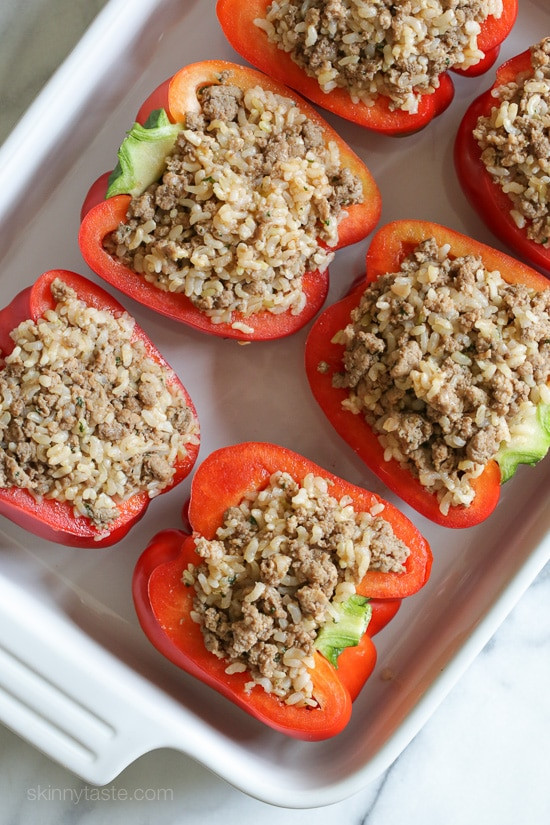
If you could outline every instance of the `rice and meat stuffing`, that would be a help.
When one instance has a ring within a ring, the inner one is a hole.
[[[306,303],[301,278],[308,271],[325,270],[334,254],[329,250],[338,243],[338,223],[345,214],[345,207],[363,200],[362,182],[346,167],[341,166],[339,149],[335,141],[326,142],[321,128],[301,113],[294,101],[258,87],[244,90],[230,83],[230,72],[222,73],[219,84],[205,86],[197,93],[201,111],[187,113],[173,152],[168,156],[164,176],[131,202],[126,221],[104,241],[106,250],[159,289],[183,294],[214,323],[232,323],[237,328],[253,331],[243,320],[234,321],[233,312],[248,318],[259,311],[300,313]]]
[[[50,287],[56,305],[36,321],[26,320],[10,333],[15,345],[0,374],[0,487],[22,487],[38,498],[43,497],[73,504],[75,516],[85,516],[102,532],[119,514],[117,503],[143,491],[153,498],[172,481],[177,459],[186,455],[188,444],[197,442],[198,428],[196,418],[174,380],[174,373],[151,360],[142,341],[134,335],[134,320],[125,313],[118,315],[86,305],[65,282],[56,278]]]
[[[550,185],[550,38],[546,38],[531,49],[532,72],[517,81],[496,87],[492,92],[495,102],[490,116],[479,118],[473,134],[482,151],[481,159],[493,180],[507,194],[511,201],[510,212],[518,227],[525,228],[528,238],[550,249],[550,214],[549,207]]]
[[[343,372],[332,377],[334,385],[349,390],[344,406],[352,412],[364,416],[385,448],[384,460],[396,459],[426,488],[438,496],[442,513],[447,513],[450,506],[471,504],[474,494],[471,483],[503,445],[528,426],[538,403],[550,404],[550,290],[535,291],[521,284],[507,284],[498,271],[488,272],[478,256],[449,257],[449,247],[439,247],[434,239],[425,240],[404,260],[399,271],[381,276],[367,287],[347,327],[336,335],[334,342],[344,345]]]
[[[312,676],[314,645],[318,630],[333,619],[335,603],[349,599],[369,569],[401,573],[410,551],[380,514],[384,509],[383,503],[375,504],[369,512],[356,512],[349,496],[338,500],[330,494],[330,481],[310,473],[299,482],[286,472],[276,472],[264,489],[247,494],[239,505],[228,509],[214,539],[196,538],[196,549],[203,562],[186,570],[182,582],[196,589],[192,619],[200,625],[207,649],[227,663],[227,673],[248,672],[247,691],[259,686],[290,704],[316,706]]]
[[[439,76],[451,67],[466,69],[478,63],[485,56],[476,43],[482,24],[489,16],[500,18],[503,9],[502,0],[282,0],[270,4],[265,19],[256,19],[255,24],[265,30],[269,40],[291,55],[294,61],[319,83],[322,90],[327,93],[336,88],[345,88],[353,101],[372,105],[379,95],[389,98],[391,108],[416,113],[418,106],[419,95],[432,93],[439,85]]]

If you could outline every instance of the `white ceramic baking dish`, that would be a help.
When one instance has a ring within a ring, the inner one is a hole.
[[[279,806],[310,807],[332,803],[354,793],[386,769],[421,727],[550,557],[548,500],[549,460],[534,469],[523,468],[505,488],[497,511],[481,527],[457,532],[437,527],[404,508],[431,542],[435,557],[431,581],[421,593],[405,602],[396,619],[378,636],[379,665],[355,704],[353,723],[336,739],[314,744],[301,743],[274,733],[164,660],[143,636],[133,612],[130,584],[134,562],[159,527],[180,526],[180,508],[188,490],[187,483],[152,503],[146,516],[122,543],[109,549],[74,550],[41,541],[8,522],[0,522],[0,720],[86,781],[106,784],[137,756],[163,746],[189,754],[243,791]],[[76,245],[80,205],[89,184],[114,163],[116,149],[142,101],[155,86],[186,63],[208,58],[237,59],[218,28],[212,0],[140,0],[129,13],[126,0],[111,0],[0,151],[1,305],[48,268],[66,267],[90,276]],[[302,364],[306,330],[284,341],[246,346],[202,335],[159,317],[119,295],[178,372],[195,400],[202,426],[201,458],[219,446],[246,440],[269,440],[299,451],[330,470],[389,497],[387,491],[332,431],[309,393]],[[328,118],[369,165],[383,191],[383,222],[396,218],[430,218],[494,244],[466,203],[455,178],[451,158],[453,135],[467,103],[489,84],[492,74],[475,80],[456,80],[457,92],[453,107],[421,133],[400,140],[374,136],[333,117]],[[502,60],[536,42],[548,21],[545,0],[523,0],[516,28],[502,50]],[[331,270],[330,302],[341,296],[363,268],[366,243],[339,252]]]

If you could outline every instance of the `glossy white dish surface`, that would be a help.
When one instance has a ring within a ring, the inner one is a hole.
[[[313,744],[296,742],[271,731],[164,660],[145,639],[134,616],[130,588],[133,565],[151,537],[163,526],[181,527],[180,512],[190,481],[152,503],[145,517],[118,546],[106,549],[76,550],[45,543],[3,520],[0,526],[0,719],[88,782],[106,783],[141,753],[166,745],[189,754],[245,792],[271,803],[301,808],[328,804],[351,795],[386,769],[421,727],[550,557],[549,518],[544,506],[550,478],[550,462],[523,469],[505,487],[496,512],[476,529],[453,531],[435,526],[405,507],[368,471],[333,431],[310,395],[303,368],[303,349],[307,329],[282,341],[245,346],[200,334],[162,318],[117,293],[179,374],[197,406],[202,432],[201,459],[220,446],[246,440],[270,440],[294,449],[339,475],[370,488],[402,507],[429,540],[435,556],[431,579],[423,591],[405,602],[394,621],[377,637],[378,666],[356,703],[351,725],[335,739]],[[2,305],[47,268],[69,268],[95,279],[83,262],[76,242],[81,202],[91,181],[113,164],[119,143],[148,92],[186,63],[216,57],[242,62],[225,42],[210,0],[144,0],[128,22],[127,3],[112,0],[0,150]],[[449,110],[418,134],[400,140],[373,135],[330,115],[326,117],[368,164],[382,191],[382,223],[399,218],[432,219],[502,248],[481,225],[463,197],[452,166],[452,147],[455,130],[468,102],[491,83],[494,71],[477,79],[455,79],[456,96]],[[536,41],[549,26],[545,0],[522,0],[517,26],[502,48],[499,63]],[[339,298],[362,271],[367,242],[339,252],[331,268],[330,303]]]

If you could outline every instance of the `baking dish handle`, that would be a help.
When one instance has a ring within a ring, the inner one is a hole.
[[[110,781],[138,756],[169,743],[173,738],[163,717],[154,718],[159,697],[149,696],[152,686],[73,625],[68,625],[67,617],[55,612],[55,606],[39,602],[19,587],[0,578],[0,721],[56,761],[90,783],[101,785]]]

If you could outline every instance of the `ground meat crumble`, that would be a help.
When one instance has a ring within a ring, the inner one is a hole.
[[[0,373],[0,487],[22,487],[36,496],[71,502],[76,516],[87,516],[101,532],[119,515],[117,503],[141,491],[154,496],[171,482],[177,458],[186,456],[186,445],[197,441],[198,424],[180,389],[173,382],[173,374],[149,358],[144,343],[134,336],[134,321],[125,312],[119,316],[88,306],[59,278],[50,287],[56,306],[36,321],[26,320],[10,334],[16,344]]]
[[[510,198],[511,204],[510,212],[518,227],[526,229],[527,236],[536,243],[550,248],[550,213],[549,206],[550,184],[550,38],[545,38],[531,49],[532,72],[515,82],[496,87],[492,92],[496,104],[492,109],[490,116],[479,118],[473,135],[482,151],[481,160],[492,178]]]
[[[322,129],[300,112],[294,101],[256,87],[245,91],[230,83],[230,72],[223,72],[219,84],[206,86],[199,91],[200,111],[188,113],[161,180],[131,201],[126,221],[104,241],[107,250],[161,290],[184,293],[213,323],[228,323],[251,332],[250,324],[232,318],[235,311],[247,318],[260,311],[300,313],[306,303],[301,283],[304,272],[326,269],[338,239],[338,222],[344,217],[346,207],[363,200],[362,182],[347,168],[341,166],[338,147],[334,141],[326,142]]]
[[[472,481],[529,416],[537,403],[550,403],[550,290],[536,291],[519,284],[507,284],[498,272],[487,272],[480,258],[473,255],[451,258],[446,247],[439,248],[433,238],[422,242],[404,261],[398,272],[381,276],[367,288],[347,327],[333,340],[344,345],[344,373],[333,376],[333,385],[350,390],[344,406],[367,420],[381,440],[387,461],[393,457],[412,472],[428,490],[437,493],[443,513],[451,506],[470,503],[473,497]]]
[[[247,689],[259,685],[291,704],[316,705],[311,675],[315,639],[319,630],[334,614],[333,603],[347,599],[356,592],[356,587],[369,569],[402,573],[410,551],[380,514],[384,504],[375,505],[370,512],[356,513],[349,497],[337,500],[331,495],[328,480],[310,474],[299,484],[288,473],[278,472],[272,476],[267,487],[246,497],[239,506],[228,509],[214,540],[196,539],[196,550],[204,560],[202,564],[184,571],[183,581],[196,589],[193,618],[201,627],[207,649],[220,658],[227,660],[229,673],[246,671],[251,678]]]
[[[490,15],[500,17],[502,13],[502,0],[350,0],[276,0],[268,9],[265,19],[259,19],[254,22],[266,31],[269,39],[291,55],[295,62],[318,81],[323,91],[329,92],[338,87],[347,89],[352,99],[371,105],[379,94],[389,98],[391,108],[417,112],[419,95],[433,92],[439,85],[439,76],[451,66],[459,66],[464,69],[477,63],[484,56],[476,44],[481,25]]]

